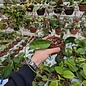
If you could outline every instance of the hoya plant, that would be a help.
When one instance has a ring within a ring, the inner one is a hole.
[[[56,63],[51,66],[50,65],[46,66],[45,64],[42,64],[37,72],[37,75],[35,79],[34,78],[33,86],[37,86],[35,85],[41,86],[45,86],[43,85],[47,83],[48,86],[80,86],[81,83],[84,86],[85,86],[86,80],[85,81],[86,75],[85,67],[86,65],[86,60],[83,54],[86,54],[84,52],[82,53],[81,49],[80,51],[78,50],[79,48],[84,47],[85,43],[86,43],[85,41],[86,39],[80,40],[76,40],[75,37],[70,37],[68,38],[63,42],[67,44],[67,43],[71,43],[71,49],[69,48],[65,49],[67,50],[64,55],[65,56],[67,57],[62,59],[57,55],[57,58],[55,58]],[[73,50],[72,51],[73,47],[72,49],[73,45],[75,47],[77,47],[77,49],[75,48],[74,48],[76,53],[78,54],[77,56],[73,56],[72,52]],[[40,47],[39,49],[41,49]],[[41,83],[40,81],[41,79]],[[75,43],[75,46],[74,45]]]
[[[7,5],[3,7],[4,13],[8,18],[8,26],[12,28],[14,28],[14,30],[19,30],[19,28],[20,28],[24,25],[25,13],[25,9],[21,6],[13,5],[15,6],[13,6],[9,4],[7,4]]]
[[[82,39],[82,40],[77,39],[76,42],[77,44],[78,45],[73,47],[73,51],[75,52],[75,56],[78,56],[83,55],[81,56],[86,57],[86,45],[85,47],[86,43],[86,39]]]
[[[47,83],[47,86],[78,86],[76,85],[80,86],[80,84],[84,84],[82,85],[85,86],[86,80],[85,81],[86,75],[86,69],[85,71],[86,63],[86,59],[82,57],[80,57],[76,59],[74,58],[76,57],[71,57],[73,58],[68,58],[63,60],[58,63],[55,64],[50,67],[48,66],[44,66],[46,65],[42,64],[37,72],[36,78],[35,78],[33,82],[33,86],[37,86],[35,85],[41,86],[45,86],[43,85]],[[41,83],[40,81],[41,79]]]
[[[86,4],[86,0],[80,0],[79,3],[80,4],[86,5],[84,4]]]

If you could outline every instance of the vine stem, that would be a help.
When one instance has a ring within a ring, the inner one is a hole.
[[[35,73],[37,72],[33,70],[28,64],[28,62],[26,58],[26,48],[31,39],[36,35],[32,35],[28,40],[27,42],[24,50],[25,54],[25,61],[26,63],[33,72]]]

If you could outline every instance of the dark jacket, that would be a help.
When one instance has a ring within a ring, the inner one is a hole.
[[[3,86],[32,86],[32,82],[35,77],[35,73],[26,65],[23,65],[21,69],[17,72],[15,72],[11,73],[10,78],[9,76],[9,81]]]

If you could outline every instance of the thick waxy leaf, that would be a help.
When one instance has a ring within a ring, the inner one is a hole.
[[[12,71],[13,67],[12,65],[9,65],[5,67],[4,72],[4,77],[6,78],[10,77],[9,76]]]
[[[62,74],[63,72],[63,71],[62,67],[56,66],[55,69],[57,73]]]
[[[83,70],[85,75],[86,75],[86,62],[83,66]]]
[[[86,86],[86,80],[85,80],[82,82],[83,86]]]
[[[45,83],[41,81],[41,82],[38,83],[38,86],[44,86]]]
[[[52,81],[49,86],[58,86],[58,81],[54,80],[56,81]]]
[[[81,83],[77,82],[76,83],[75,82],[73,86],[80,86],[80,84]]]
[[[85,54],[85,50],[82,48],[80,48],[76,50],[76,52],[78,55],[81,54]]]
[[[66,43],[64,44],[69,43],[75,43],[74,39],[75,41],[75,37],[69,37],[67,38],[66,38],[64,42]]]
[[[66,70],[63,72],[63,76],[66,78],[71,79],[69,78],[74,78],[75,77],[73,73],[71,71],[67,70]]]
[[[29,47],[31,48],[29,49],[45,49],[49,47],[50,46],[50,42],[47,40],[43,40],[39,39],[41,40],[34,40],[34,41],[30,43]]]

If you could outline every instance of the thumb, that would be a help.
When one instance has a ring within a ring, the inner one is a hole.
[[[55,47],[57,48],[46,49],[47,54],[49,54],[49,55],[60,51],[60,47]]]

